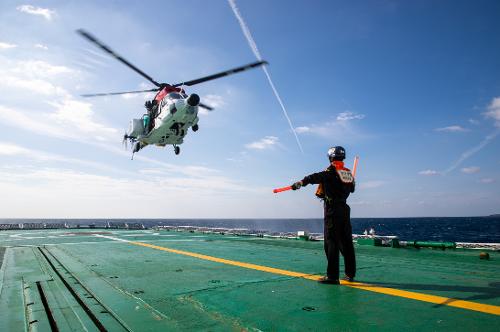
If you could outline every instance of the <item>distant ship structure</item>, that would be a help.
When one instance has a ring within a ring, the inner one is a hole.
[[[79,224],[57,223],[52,223],[49,222],[45,223],[0,223],[0,231],[5,230],[32,230],[55,229],[73,229],[77,228],[102,229],[109,229],[140,230],[147,229],[144,224],[136,222],[108,222],[101,224]]]
[[[202,226],[180,226],[158,225],[152,227],[148,227],[142,223],[138,222],[124,222],[108,221],[103,223],[75,224],[58,222],[32,223],[0,223],[0,231],[19,230],[43,230],[66,229],[97,229],[120,230],[145,230],[162,231],[183,232],[213,234],[269,238],[296,239],[308,241],[323,241],[323,233],[310,233],[306,231],[290,232],[276,232],[261,230],[238,228],[208,227]],[[405,247],[422,248],[443,249],[477,249],[500,250],[500,243],[481,243],[459,242],[421,241],[406,241],[400,240],[396,235],[377,235],[374,229],[372,228],[362,234],[353,234],[353,241],[359,245],[367,245],[398,248]]]

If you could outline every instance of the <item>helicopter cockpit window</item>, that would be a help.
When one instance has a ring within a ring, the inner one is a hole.
[[[167,96],[171,99],[182,99],[182,96],[178,93],[172,92],[174,93],[169,93]]]

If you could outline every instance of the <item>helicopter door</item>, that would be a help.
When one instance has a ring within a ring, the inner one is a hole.
[[[144,122],[142,118],[140,119],[132,119],[130,123],[129,130],[129,131],[127,134],[128,136],[137,137],[144,134]]]

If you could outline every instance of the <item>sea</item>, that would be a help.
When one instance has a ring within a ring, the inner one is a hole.
[[[487,243],[500,243],[500,215],[485,217],[432,217],[410,218],[351,218],[353,234],[361,234],[366,230],[373,228],[378,235],[397,235],[401,240],[440,241]],[[290,233],[300,231],[306,231],[310,233],[323,233],[323,219],[317,219],[0,219],[0,223],[66,223],[74,226],[79,225],[84,226],[93,224],[97,227],[104,225],[108,222],[114,222],[141,223],[148,227],[160,225],[167,226],[192,226],[226,228],[234,229],[241,228],[272,233]]]

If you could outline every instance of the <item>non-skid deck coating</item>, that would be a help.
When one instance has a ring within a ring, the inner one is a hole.
[[[179,232],[83,230],[43,230],[39,231],[0,231],[0,246],[7,246],[0,272],[0,331],[20,331],[31,328],[41,330],[135,331],[194,330],[408,330],[468,330],[497,331],[500,324],[500,255],[492,252],[490,261],[480,260],[478,251],[453,251],[401,249],[356,246],[359,284],[321,285],[315,281],[325,268],[325,260],[321,242]]]

